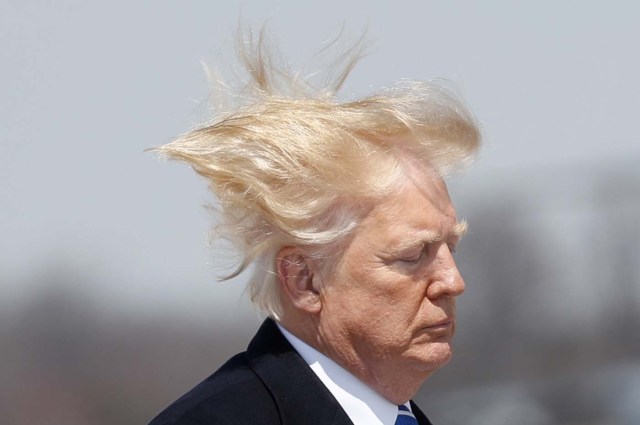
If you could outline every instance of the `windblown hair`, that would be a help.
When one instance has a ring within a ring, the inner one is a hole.
[[[407,158],[413,163],[444,176],[473,159],[480,142],[480,135],[473,118],[455,94],[438,82],[402,82],[362,99],[342,102],[337,98],[336,93],[362,53],[361,42],[341,57],[342,67],[331,82],[318,90],[296,75],[275,66],[261,36],[257,42],[250,40],[241,46],[239,55],[250,78],[242,95],[243,103],[230,110],[220,110],[212,123],[188,133],[157,149],[161,155],[186,162],[205,178],[220,204],[221,222],[216,228],[217,235],[233,242],[243,258],[236,270],[223,279],[235,277],[255,261],[256,266],[248,286],[252,302],[277,320],[282,310],[275,266],[277,253],[284,246],[298,246],[329,271],[339,256],[341,243],[353,232],[373,201],[393,193],[407,174]]]

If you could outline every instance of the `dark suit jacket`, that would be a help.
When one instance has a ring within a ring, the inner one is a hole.
[[[155,418],[149,425],[339,425],[354,425],[334,397],[285,338],[271,319],[267,318],[249,345],[247,351],[234,356],[212,375],[172,404]],[[412,409],[420,425],[431,425],[429,421],[413,402]]]

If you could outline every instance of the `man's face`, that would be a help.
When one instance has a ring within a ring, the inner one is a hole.
[[[415,373],[426,377],[449,360],[452,353],[451,343],[455,326],[455,297],[463,292],[464,284],[452,256],[453,249],[464,230],[464,225],[458,223],[444,182],[438,177],[430,177],[419,182],[407,181],[399,192],[377,205],[362,222],[349,244],[333,274],[324,283],[319,337],[327,354],[337,360],[361,378],[379,380],[389,373]]]

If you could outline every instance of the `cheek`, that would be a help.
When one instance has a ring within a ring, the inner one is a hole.
[[[360,288],[360,298],[367,303],[366,307],[371,309],[375,319],[380,322],[388,321],[392,323],[401,322],[406,323],[419,312],[426,297],[427,286],[423,280],[414,275],[401,273],[390,269],[378,269],[374,273],[359,276],[360,283],[367,279],[364,287]]]
[[[330,283],[326,287],[323,301],[330,311],[342,320],[357,322],[368,328],[368,333],[375,333],[377,329],[399,328],[408,326],[418,313],[425,298],[426,286],[423,282],[424,279],[412,274],[403,273],[378,263],[371,264],[364,261],[346,261],[336,271]]]

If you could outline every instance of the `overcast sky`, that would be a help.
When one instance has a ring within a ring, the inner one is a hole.
[[[366,26],[372,53],[357,66],[343,92],[345,99],[360,96],[401,79],[425,79],[442,77],[453,80],[481,122],[486,140],[479,163],[454,183],[461,197],[511,174],[531,174],[598,163],[638,162],[640,155],[637,126],[640,109],[640,56],[638,52],[640,5],[631,1],[444,2],[438,1],[351,2],[330,0],[320,2],[284,1],[160,1],[0,0],[0,280],[3,304],[18,305],[42,291],[42,284],[63,276],[74,276],[100,298],[120,309],[158,310],[167,306],[206,308],[214,297],[228,296],[237,306],[241,285],[221,287],[212,285],[220,261],[206,247],[206,234],[210,221],[202,205],[210,201],[203,182],[184,165],[162,163],[143,149],[167,142],[205,116],[207,88],[201,62],[223,68],[231,56],[233,36],[239,21],[257,28],[265,22],[292,65],[303,63],[344,25],[347,38],[356,39]]]

